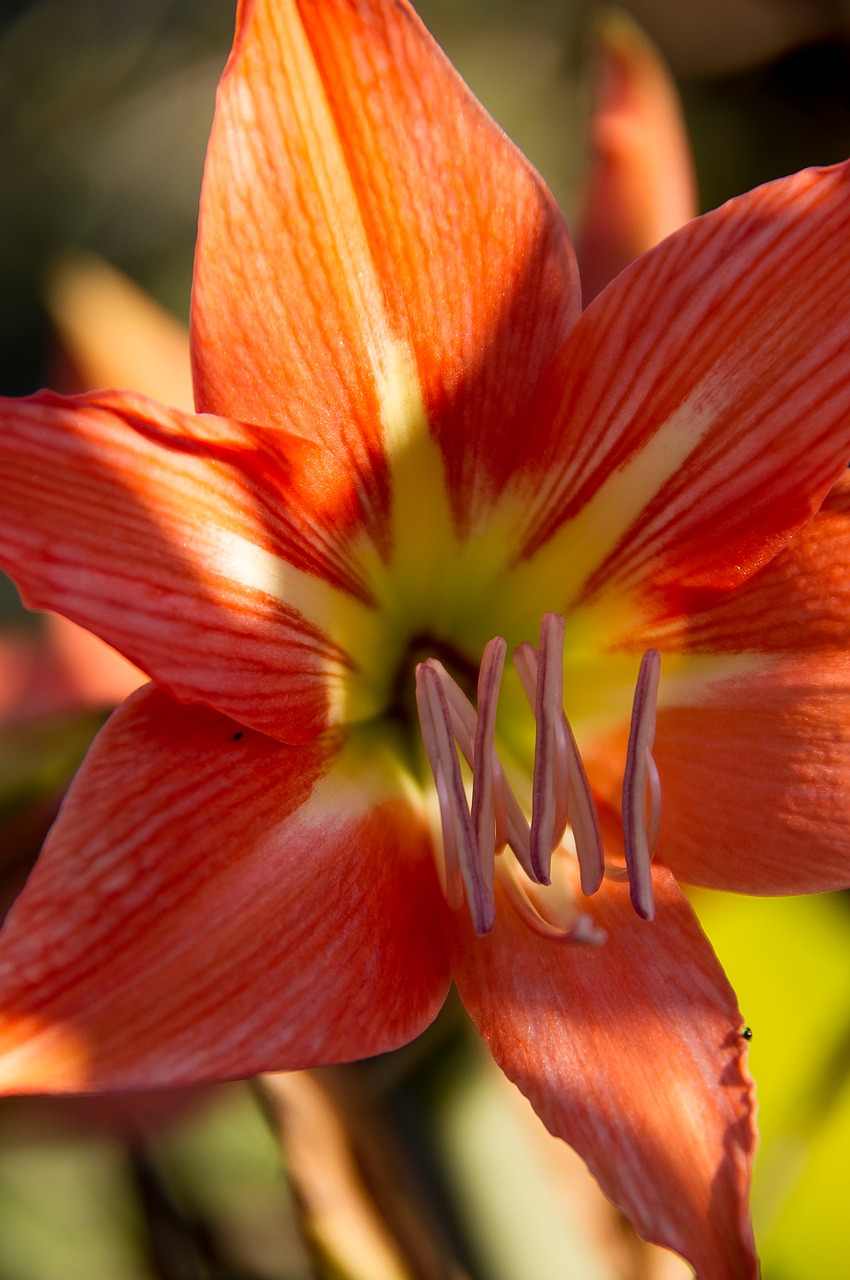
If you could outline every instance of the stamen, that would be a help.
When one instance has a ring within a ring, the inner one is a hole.
[[[530,866],[530,841],[529,826],[522,808],[508,784],[493,745],[493,782],[496,813],[496,848],[501,850],[506,842],[527,871]],[[481,758],[476,766],[475,742],[478,716],[465,694],[437,659],[428,659],[428,665],[438,673],[450,710],[453,731],[462,755],[473,772],[473,783],[476,770],[482,767]],[[490,646],[504,643],[499,636],[485,646],[485,656]],[[497,698],[499,688],[495,688],[492,695]]]
[[[551,855],[563,836],[566,822],[561,830],[556,829],[556,798],[559,788],[556,724],[563,714],[563,654],[565,625],[563,617],[547,612],[541,621],[534,708],[536,725],[532,789],[531,858],[536,880],[542,884],[550,884]]]
[[[497,807],[495,793],[497,786],[495,774],[501,771],[495,752],[495,733],[497,702],[506,653],[506,641],[501,637],[495,637],[485,647],[479,672],[478,687],[477,723],[473,747],[473,786],[471,816],[478,843],[480,862],[492,893],[495,854],[498,845],[503,848],[507,840],[507,818],[504,801],[498,806],[500,819],[497,823]]]
[[[506,793],[509,789],[502,770],[501,764],[494,750],[492,763],[493,771],[494,846],[494,855],[500,855],[508,845],[510,840],[510,830],[506,798]]]
[[[538,661],[538,650],[529,642],[523,642],[515,650],[513,656],[514,665],[532,711],[536,704],[536,696]]]
[[[571,942],[591,946],[600,946],[606,941],[607,933],[597,926],[587,914],[573,910],[557,923],[545,917],[539,910],[521,881],[519,869],[509,860],[500,860],[498,867],[500,883],[511,906],[525,925],[540,936],[551,941]]]
[[[560,714],[555,720],[556,781],[555,782],[555,823],[554,830],[558,835],[558,844],[560,844],[569,822],[571,808],[568,759],[569,749],[567,741],[568,725],[562,709]]]
[[[563,798],[564,828],[568,818],[571,822],[580,870],[582,892],[589,897],[599,889],[605,873],[603,840],[595,803],[581,756],[569,722],[561,706],[557,724],[556,742],[558,755],[556,793]],[[526,642],[518,647],[514,654],[514,663],[530,705],[536,710],[538,681],[539,655],[534,646]],[[558,840],[564,835],[562,827]]]
[[[458,851],[459,841],[459,834],[454,822],[445,820],[445,814],[452,812],[450,790],[441,763],[438,762],[434,777],[436,791],[441,814],[442,844],[442,859],[437,859],[442,891],[449,907],[453,910],[459,910],[464,904],[464,888]]]
[[[441,677],[442,668],[433,660],[428,660],[416,667],[416,697],[424,745],[435,781],[440,808],[446,860],[447,891],[452,888],[452,862],[459,865],[473,926],[478,934],[488,933],[495,921],[495,902],[490,878],[483,873],[475,831],[468,806],[455,745],[452,717],[445,683]]]
[[[502,774],[502,794],[505,805],[508,836],[507,843],[525,872],[533,879],[534,875],[531,859],[530,838],[530,829],[522,807]]]
[[[416,667],[416,697],[424,745],[434,779],[442,832],[442,857],[437,863],[447,903],[456,910],[467,902],[475,932],[485,935],[495,924],[495,875],[519,918],[541,936],[599,946],[606,936],[589,917],[575,909],[572,874],[546,895],[545,914],[536,889],[550,885],[554,853],[560,849],[558,866],[567,855],[563,835],[570,824],[583,894],[595,893],[604,877],[628,880],[633,907],[646,920],[654,917],[651,863],[661,820],[661,785],[653,755],[660,656],[654,649],[644,654],[635,690],[623,787],[624,869],[606,865],[598,812],[573,732],[563,709],[564,619],[550,612],[541,620],[539,650],[527,642],[514,651],[515,667],[534,713],[536,726],[530,825],[508,782],[496,751],[496,715],[507,645],[499,636],[486,645],[478,673],[477,710],[438,659],[430,658]],[[459,756],[464,757],[472,775],[470,807]],[[500,856],[507,845],[513,853]]]
[[[589,897],[598,890],[604,877],[604,854],[603,839],[597,811],[590,785],[576,741],[568,722],[564,716],[567,739],[567,755],[571,820],[579,867],[582,892]]]
[[[428,659],[426,664],[437,673],[451,713],[452,730],[464,757],[471,768],[473,759],[477,719],[476,712],[463,692],[438,659]]]
[[[649,814],[647,822],[647,837],[650,856],[654,856],[660,831],[661,813],[661,782],[658,768],[651,751],[647,751],[646,755],[649,789]]]
[[[651,872],[651,862],[660,824],[661,803],[658,771],[651,753],[655,735],[657,698],[660,670],[660,653],[656,650],[649,650],[643,656],[635,690],[624,777],[622,810],[625,859],[629,879],[631,900],[636,912],[645,919],[652,920],[655,913]]]

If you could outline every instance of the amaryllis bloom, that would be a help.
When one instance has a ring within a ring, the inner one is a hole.
[[[810,171],[760,189],[687,226],[620,274],[582,315],[576,262],[565,225],[544,185],[475,102],[401,0],[245,0],[220,92],[205,176],[193,301],[194,415],[121,391],[3,402],[0,442],[1,557],[32,605],[57,609],[101,636],[152,676],[110,719],[83,764],[32,878],[11,913],[0,944],[0,1080],[7,1091],[80,1091],[163,1085],[358,1058],[403,1045],[435,1017],[452,979],[495,1056],[554,1132],[575,1146],[642,1233],[679,1251],[711,1280],[757,1273],[745,1199],[753,1144],[753,1104],[736,1001],[674,877],[751,892],[814,891],[850,883],[845,794],[848,780],[848,554],[850,169]]]

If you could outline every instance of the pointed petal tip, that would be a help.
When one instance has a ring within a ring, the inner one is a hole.
[[[749,1182],[755,1145],[755,1100],[735,998],[685,899],[664,867],[653,869],[659,908],[657,924],[646,930],[632,911],[625,885],[606,883],[594,902],[594,915],[609,937],[600,948],[555,947],[522,925],[512,911],[501,912],[491,937],[455,952],[455,979],[462,998],[500,1065],[529,1098],[550,1131],[566,1140],[582,1155],[607,1195],[628,1215],[642,1236],[687,1258],[702,1280],[754,1280],[759,1275],[748,1209]]]
[[[585,307],[629,262],[695,216],[698,211],[694,165],[675,84],[658,50],[632,17],[618,8],[603,9],[594,19],[589,32],[592,106],[589,128],[589,168],[576,236]]]
[[[542,180],[478,103],[407,4],[370,0],[333,4],[260,0],[240,7],[236,45],[219,92],[205,175],[193,299],[193,357],[199,408],[274,426],[284,404],[290,406],[303,432],[326,440],[356,473],[374,511],[381,512],[392,440],[385,424],[384,374],[393,342],[405,348],[416,371],[433,439],[444,457],[447,486],[457,524],[474,529],[479,512],[525,474],[539,475],[561,384],[560,359],[581,310],[578,271],[566,223]],[[498,403],[502,431],[486,430],[487,407]],[[404,427],[420,433],[424,413]]]

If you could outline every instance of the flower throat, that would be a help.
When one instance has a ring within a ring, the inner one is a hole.
[[[416,666],[416,699],[423,741],[436,788],[442,831],[442,851],[437,860],[444,894],[450,907],[457,910],[466,902],[476,933],[484,935],[495,925],[495,876],[513,908],[530,928],[547,937],[593,945],[604,943],[605,933],[576,905],[575,894],[547,894],[544,908],[539,889],[552,883],[553,859],[571,828],[582,894],[591,896],[605,879],[628,879],[633,909],[647,921],[655,917],[650,866],[660,826],[660,781],[653,755],[660,656],[656,649],[645,652],[636,683],[624,774],[622,812],[625,868],[606,863],[598,812],[570,724],[563,710],[564,618],[549,612],[541,620],[539,648],[524,642],[513,652],[514,665],[534,715],[536,723],[530,823],[509,784],[495,747],[496,712],[507,647],[503,637],[492,638],[484,649],[477,680],[477,709],[439,660],[431,657]],[[458,750],[472,772],[471,805],[467,797]]]

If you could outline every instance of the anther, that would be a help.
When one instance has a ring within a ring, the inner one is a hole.
[[[495,751],[495,731],[497,704],[506,651],[506,641],[501,637],[496,637],[486,645],[482,658],[478,681],[477,722],[473,747],[473,787],[471,813],[472,821],[477,837],[480,861],[492,888],[494,861],[497,850],[501,851],[507,841],[507,819],[500,776],[501,770]]]
[[[479,935],[488,932],[496,919],[491,875],[483,872],[477,839],[468,805],[456,749],[452,714],[439,664],[429,659],[416,667],[416,697],[424,745],[435,781],[439,801],[446,863],[446,882],[447,900],[452,907],[461,906],[454,899],[455,868],[459,867],[474,928]]]
[[[631,901],[636,912],[645,919],[653,920],[655,912],[652,884],[651,863],[660,825],[661,809],[660,779],[652,753],[655,734],[657,697],[660,671],[660,653],[656,650],[649,650],[643,656],[635,689],[623,785],[622,814],[625,858],[629,881]]]
[[[529,827],[520,803],[508,785],[492,741],[493,796],[497,826],[494,844],[496,849],[501,849],[506,841],[524,868],[531,874]],[[477,715],[469,699],[437,658],[429,658],[426,665],[437,672],[451,715],[452,729],[462,756],[471,769],[475,787],[475,772],[484,765],[483,750],[484,732],[476,755]],[[490,700],[497,701],[501,676],[499,670],[499,680],[493,680],[491,671],[484,671],[485,708]],[[485,648],[481,666],[489,668],[504,641],[501,636],[495,636]],[[426,728],[422,725],[422,738]]]
[[[445,815],[452,813],[451,787],[447,782],[442,763],[438,761],[434,775],[435,787],[441,814],[442,836],[442,859],[438,861],[442,890],[448,906],[453,910],[459,910],[464,902],[464,888],[459,859],[459,833],[453,822],[447,822]]]
[[[476,712],[462,691],[438,659],[428,659],[425,665],[437,674],[449,708],[452,730],[464,757],[471,769],[477,721]]]
[[[553,790],[557,798],[558,823],[564,818],[557,840],[562,838],[567,821],[571,823],[579,865],[582,892],[589,897],[599,889],[605,872],[603,842],[600,824],[590,785],[578,747],[563,708],[559,705],[555,719],[557,760]],[[536,713],[538,705],[538,688],[539,654],[532,644],[524,643],[514,653],[514,663],[530,704]],[[559,664],[563,662],[562,651],[558,656]],[[537,775],[537,757],[533,767]],[[563,646],[563,632],[561,632],[561,650]],[[541,624],[541,641],[544,628]]]
[[[532,789],[531,858],[537,883],[549,884],[552,853],[563,837],[567,818],[564,812],[563,826],[558,830],[558,796],[565,793],[559,776],[558,739],[556,727],[563,713],[563,654],[565,626],[563,617],[547,612],[541,621],[534,708],[536,727]],[[561,803],[562,811],[567,807]]]
[[[646,920],[654,917],[651,865],[661,817],[660,777],[652,755],[660,665],[658,651],[648,651],[642,660],[634,697],[623,788],[624,869],[606,867],[598,812],[576,741],[563,709],[564,619],[550,612],[541,621],[539,650],[527,642],[514,651],[515,666],[536,720],[530,825],[506,778],[495,745],[497,703],[505,660],[506,642],[498,636],[486,645],[479,670],[477,708],[438,660],[431,658],[416,667],[416,697],[424,745],[434,779],[442,830],[440,876],[448,905],[456,910],[466,902],[476,933],[486,934],[495,924],[495,874],[509,903],[527,926],[546,938],[599,945],[605,936],[589,917],[577,910],[572,894],[549,890],[544,909],[538,907],[537,887],[550,884],[553,856],[561,848],[568,824],[572,829],[582,893],[596,893],[604,876],[628,878],[633,907]],[[470,808],[458,753],[467,761],[473,779]],[[501,856],[506,846],[514,853]]]

